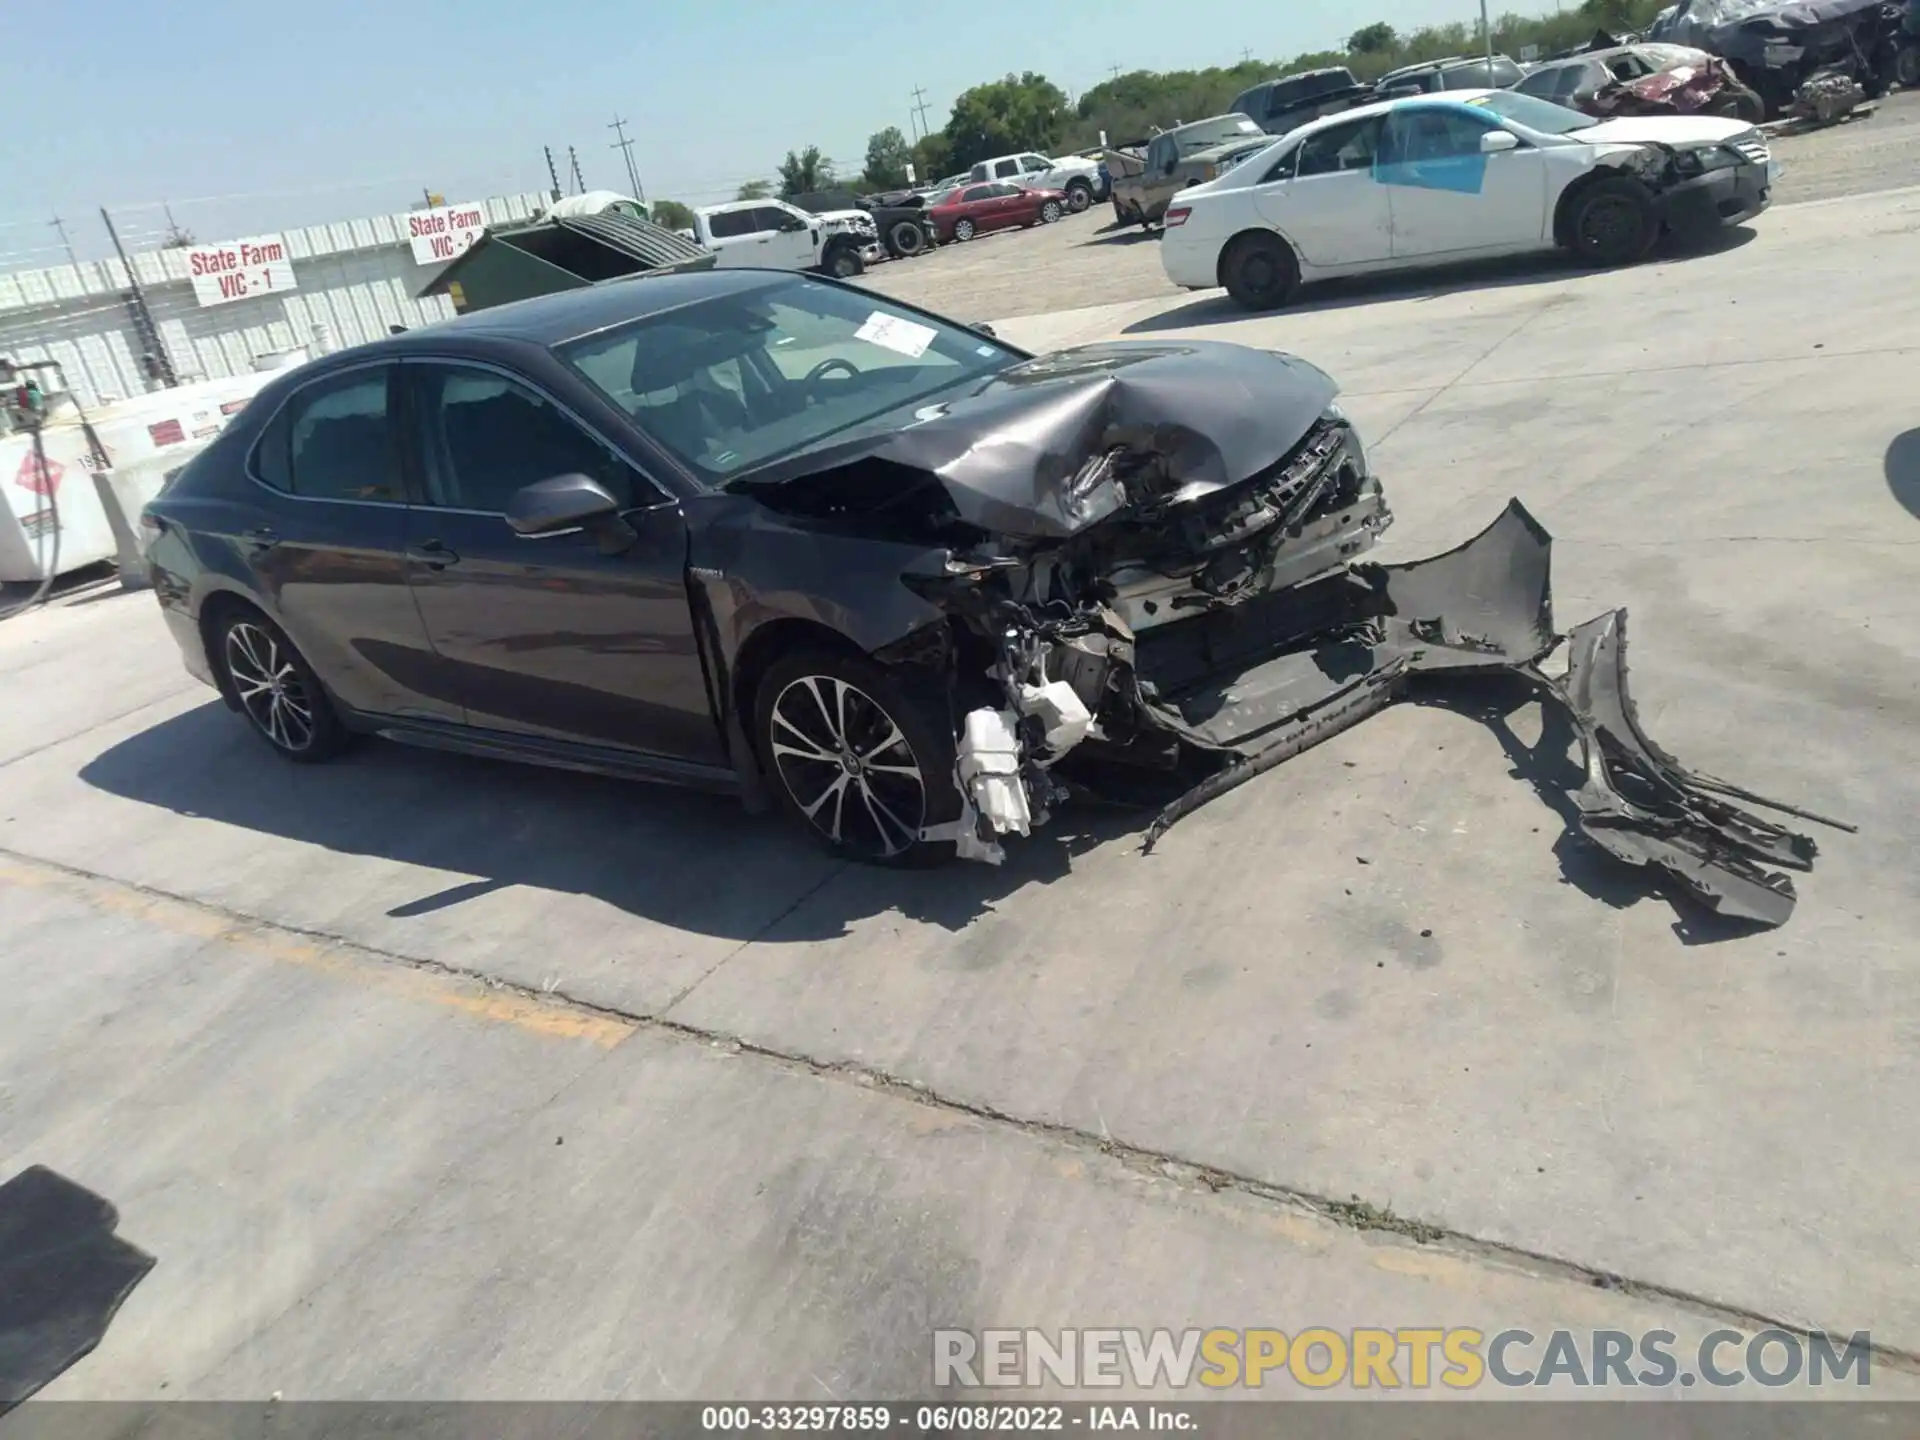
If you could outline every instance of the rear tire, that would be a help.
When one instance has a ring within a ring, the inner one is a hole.
[[[1248,234],[1240,237],[1231,243],[1222,257],[1219,268],[1221,282],[1234,300],[1244,308],[1260,311],[1280,308],[1292,299],[1300,283],[1299,262],[1290,246],[1276,234]]]
[[[1082,213],[1093,203],[1093,186],[1083,178],[1077,178],[1069,181],[1065,188],[1068,206],[1073,213]]]
[[[1598,268],[1610,268],[1633,264],[1644,257],[1658,239],[1659,225],[1650,194],[1638,181],[1622,176],[1603,178],[1581,189],[1573,198],[1565,230],[1569,247],[1582,263]]]
[[[281,757],[297,763],[319,763],[335,757],[348,747],[353,737],[345,727],[318,676],[283,631],[257,609],[237,607],[220,621],[215,631],[214,659],[227,694],[235,699],[254,733]]]
[[[895,223],[888,231],[888,248],[895,258],[908,258],[919,254],[928,247],[925,233],[919,223],[903,220]]]
[[[1764,122],[1766,117],[1766,106],[1759,94],[1744,85],[1735,84],[1727,87],[1732,94],[1731,116],[1757,126]]]
[[[911,868],[941,863],[953,857],[954,843],[920,841],[921,828],[951,822],[962,814],[962,799],[954,778],[955,746],[951,723],[934,697],[919,692],[901,672],[889,670],[862,656],[808,648],[777,659],[761,680],[755,697],[754,740],[769,783],[783,810],[833,853],[870,864]]]

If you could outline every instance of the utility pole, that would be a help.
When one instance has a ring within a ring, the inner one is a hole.
[[[568,149],[572,179],[575,187],[574,193],[579,194],[585,193],[585,188],[577,155],[574,147],[570,145]]]
[[[1487,0],[1480,0],[1480,19],[1483,31],[1485,54],[1488,73],[1488,84],[1492,84],[1493,48],[1493,38],[1489,20]]]
[[[926,117],[927,106],[923,88],[916,85],[912,93],[916,102],[912,113],[918,117],[920,134],[914,138],[923,138],[931,133]]]
[[[563,195],[551,147],[545,145],[543,148],[549,171],[551,188],[550,197],[552,201],[557,202]]]
[[[1253,57],[1250,49],[1243,48],[1241,55],[1241,59],[1242,63],[1250,63]]]
[[[66,254],[69,264],[77,263],[73,248],[61,218],[55,215],[51,223],[57,234]]]
[[[178,386],[178,379],[145,297],[107,209],[103,206],[100,212],[102,220],[125,271],[130,294],[130,304],[137,329],[155,364],[158,378],[169,387]]]
[[[633,156],[632,149],[634,142],[624,134],[624,126],[627,122],[617,116],[615,120],[607,128],[614,129],[618,138],[611,148],[622,150],[634,197],[644,204],[645,200],[644,190],[641,184]]]
[[[1110,79],[1117,79],[1121,73],[1121,68],[1117,65],[1113,65],[1108,68],[1108,72]]]

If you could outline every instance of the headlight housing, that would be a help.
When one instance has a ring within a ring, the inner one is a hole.
[[[1677,152],[1674,157],[1675,166],[1684,176],[1697,176],[1724,169],[1732,168],[1745,163],[1746,156],[1726,145],[1715,145]]]

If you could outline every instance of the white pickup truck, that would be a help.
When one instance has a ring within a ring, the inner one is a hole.
[[[861,274],[867,262],[883,254],[872,217],[860,211],[811,214],[776,198],[704,206],[694,210],[694,239],[715,253],[720,267],[750,267],[820,271],[842,279]]]
[[[987,159],[974,165],[967,178],[971,182],[1006,180],[1026,188],[1059,190],[1067,195],[1069,208],[1076,213],[1086,210],[1094,201],[1107,199],[1107,190],[1099,160],[1077,155],[1054,159],[1031,151]]]

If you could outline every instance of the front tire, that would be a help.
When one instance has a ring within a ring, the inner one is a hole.
[[[1077,178],[1068,182],[1066,187],[1067,203],[1073,213],[1082,213],[1091,206],[1094,197],[1092,185],[1084,179]]]
[[[935,702],[911,688],[911,681],[862,657],[823,650],[801,650],[775,661],[761,681],[756,695],[754,736],[760,759],[783,810],[835,854],[869,864],[910,867],[941,863],[955,854],[952,842],[922,842],[921,829],[959,819],[963,803],[954,778],[955,748],[951,725]]]
[[[1290,246],[1275,234],[1252,234],[1238,238],[1229,246],[1220,263],[1220,279],[1232,298],[1244,308],[1263,311],[1282,307],[1292,299],[1300,283],[1298,260]]]
[[[865,265],[858,249],[850,244],[839,244],[830,249],[824,259],[822,267],[827,274],[839,279],[848,279],[864,274]]]
[[[1642,184],[1627,177],[1608,177],[1586,187],[1575,196],[1566,229],[1569,247],[1582,263],[1599,268],[1612,268],[1632,264],[1643,258],[1658,239],[1659,225],[1650,194]]]
[[[970,241],[976,234],[975,224],[969,219],[962,218],[954,225],[952,234],[955,241],[962,242]]]
[[[254,732],[283,758],[299,763],[318,763],[332,758],[345,750],[352,740],[315,672],[281,629],[256,610],[236,610],[218,626],[216,652],[226,686]]]
[[[1039,213],[1040,223],[1049,224],[1058,222],[1062,217],[1064,212],[1059,202],[1050,200],[1043,203]]]

